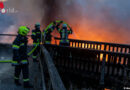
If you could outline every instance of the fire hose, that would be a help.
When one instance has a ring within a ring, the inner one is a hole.
[[[27,54],[29,56],[34,52],[39,44],[38,42],[35,47]],[[13,60],[3,60],[1,61],[0,62],[1,63],[12,63]]]
[[[37,43],[35,47],[27,54],[29,56],[35,51],[37,47],[40,43]],[[56,20],[55,22],[60,24],[64,23],[65,25],[66,23],[69,28],[71,27],[65,22],[60,20]],[[13,60],[3,60],[1,61],[0,62],[1,63],[12,63]],[[53,22],[46,27],[48,28]],[[40,35],[43,36],[43,34]]]

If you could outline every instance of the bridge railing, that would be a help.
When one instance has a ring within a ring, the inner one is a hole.
[[[46,47],[45,49],[43,45],[41,45],[41,49],[40,56],[41,57],[40,62],[40,69],[42,77],[42,86],[43,90],[47,90],[45,79],[44,71],[42,70],[44,70],[43,66],[44,68],[43,64],[44,66],[43,62],[46,62],[44,63],[48,66],[47,67],[50,77],[51,81],[50,79],[52,86],[53,90],[66,90],[63,83],[57,70],[50,55],[46,49]],[[9,37],[10,39],[10,36],[12,40],[12,37],[16,37],[18,35],[16,34],[0,34],[0,37]],[[30,39],[31,37],[30,36],[32,35],[27,35]],[[11,42],[12,44],[13,39]],[[8,40],[7,41],[8,43]],[[40,78],[40,75],[39,76]]]
[[[18,34],[0,34],[0,39],[1,37],[0,42],[1,43],[8,44],[12,44],[13,41]],[[28,43],[31,45],[32,43],[31,35],[27,35],[29,43],[28,41]]]
[[[81,40],[73,39],[69,39],[70,43],[70,46],[73,47],[82,48],[86,48],[98,50],[103,50],[113,52],[126,53],[130,53],[130,45],[123,44],[109,43],[103,42],[91,41]],[[56,41],[60,40],[60,38],[56,38],[55,36],[55,40],[57,40],[54,42],[58,42]]]
[[[48,48],[49,51],[54,61],[56,66],[57,66],[59,71],[61,70],[61,72],[63,71],[77,73],[82,74],[86,76],[88,75],[86,74],[94,73],[89,76],[93,76],[93,78],[98,78],[101,85],[108,84],[108,82],[111,84],[109,81],[112,80],[111,77],[114,77],[113,80],[119,80],[119,82],[123,84],[125,82],[121,82],[124,80],[124,77],[130,76],[130,73],[126,71],[125,67],[126,68],[129,68],[130,66],[130,53],[123,53],[107,51],[103,50],[99,50],[84,48],[69,47],[53,45],[47,45],[44,47]]]
[[[58,72],[57,69],[54,64],[53,60],[50,55],[49,53],[43,45],[40,46],[41,50],[41,63],[42,65],[40,66],[43,66],[43,70],[45,70],[45,68],[46,68],[49,74],[50,80],[51,86],[52,84],[52,89],[50,90],[54,89],[52,90],[66,90],[64,85]],[[44,90],[46,90],[46,87],[44,86],[43,89]],[[42,85],[47,85],[44,83],[46,82],[43,82],[44,84]],[[46,73],[44,73],[43,76],[46,76],[44,74]],[[48,88],[50,88],[49,86]]]

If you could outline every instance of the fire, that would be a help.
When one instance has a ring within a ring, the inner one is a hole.
[[[71,37],[69,38],[84,40],[97,41],[104,42],[119,43],[123,43],[125,44],[130,43],[126,41],[128,40],[127,36],[123,36],[119,33],[109,32],[109,29],[105,28],[105,27],[101,29],[94,27],[93,27],[90,25],[82,26],[82,25],[79,27],[77,26],[73,27],[72,25],[73,30],[73,34],[69,36]]]
[[[110,89],[106,89],[106,88],[103,90],[112,90]]]

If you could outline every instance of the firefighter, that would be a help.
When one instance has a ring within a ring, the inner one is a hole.
[[[51,39],[52,37],[51,33],[56,27],[56,22],[55,21],[53,22],[47,26],[47,28],[43,31],[44,33],[45,44],[50,44],[51,43]]]
[[[35,25],[35,29],[33,30],[32,31],[32,35],[31,36],[33,40],[33,47],[36,47],[37,43],[38,45],[36,49],[33,53],[33,56],[32,57],[34,62],[35,62],[39,61],[37,59],[37,55],[40,50],[40,48],[41,36],[40,23],[36,23]]]
[[[18,30],[18,34],[15,39],[12,46],[13,50],[13,58],[12,65],[15,66],[14,81],[14,83],[18,86],[22,85],[21,84],[19,81],[21,71],[23,75],[24,88],[34,88],[32,87],[34,86],[30,85],[29,80],[29,72],[28,65],[29,65],[27,53],[27,48],[28,38],[26,37],[29,32],[29,28],[28,28],[25,26],[20,26]]]
[[[68,37],[69,34],[72,34],[72,30],[69,26],[69,31],[67,28],[68,25],[65,23],[62,24],[62,29],[59,28],[60,24],[56,25],[58,26],[56,27],[60,34],[61,40],[60,41],[60,45],[69,46],[69,42]]]

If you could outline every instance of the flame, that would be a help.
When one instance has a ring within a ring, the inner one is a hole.
[[[105,42],[118,43],[122,43],[126,44],[130,43],[126,41],[128,40],[127,36],[122,35],[123,33],[122,31],[122,34],[117,32],[118,33],[110,32],[109,33],[109,29],[105,28],[105,27],[101,29],[94,27],[94,28],[90,25],[91,26],[87,25],[85,27],[79,26],[81,27],[76,26],[74,28],[72,25],[73,30],[73,34],[68,37],[70,38],[84,40],[96,41]]]
[[[112,90],[110,89],[106,89],[106,88],[103,90]]]

